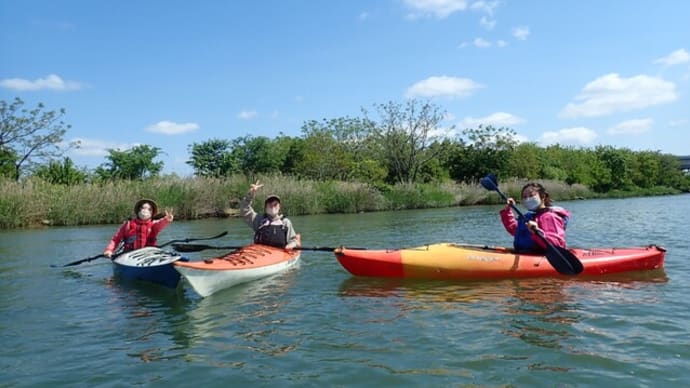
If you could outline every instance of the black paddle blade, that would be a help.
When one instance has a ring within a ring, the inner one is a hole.
[[[494,174],[490,174],[480,180],[481,185],[486,189],[491,191],[496,190],[498,190],[498,184],[496,176]]]
[[[583,271],[583,266],[581,261],[570,251],[564,248],[557,247],[551,244],[547,244],[546,257],[549,262],[554,268],[558,272],[565,275],[577,275]]]

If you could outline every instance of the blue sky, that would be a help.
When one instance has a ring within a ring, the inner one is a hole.
[[[30,107],[41,101],[50,109],[66,108],[65,121],[72,125],[64,140],[81,140],[82,147],[69,153],[77,164],[92,167],[104,162],[107,148],[125,149],[137,144],[149,144],[163,149],[164,172],[191,175],[187,145],[215,138],[231,139],[246,135],[275,137],[280,133],[299,137],[304,120],[361,115],[361,107],[409,98],[429,99],[448,113],[443,127],[455,126],[457,131],[483,123],[514,128],[522,140],[589,147],[601,144],[690,156],[690,1],[481,1],[464,0],[294,1],[38,1],[0,0],[0,98],[7,101],[20,96]]]

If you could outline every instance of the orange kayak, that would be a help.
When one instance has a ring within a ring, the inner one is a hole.
[[[174,267],[187,281],[198,294],[204,297],[223,289],[279,273],[297,264],[300,256],[300,250],[291,251],[264,245],[252,244],[219,257],[201,261],[175,262]]]
[[[562,276],[549,263],[544,255],[516,253],[509,248],[440,243],[418,247],[393,250],[365,250],[338,248],[333,252],[344,269],[357,276],[438,279],[496,279]],[[570,249],[572,253],[581,260],[584,270],[580,275],[601,275],[663,268],[666,249],[653,245],[645,247],[618,248]]]

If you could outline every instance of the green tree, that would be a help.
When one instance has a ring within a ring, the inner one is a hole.
[[[480,125],[476,128],[468,128],[462,131],[465,139],[461,139],[458,151],[451,159],[449,167],[451,178],[467,182],[476,181],[490,173],[496,174],[503,177],[510,175],[509,165],[514,148],[517,144],[515,131],[509,128]]]
[[[16,173],[16,168],[15,164],[17,158],[13,150],[9,148],[0,147],[0,177],[15,179]]]
[[[540,172],[542,169],[540,159],[543,149],[533,142],[527,142],[517,145],[509,155],[509,160],[506,167],[506,176],[511,177],[535,179],[540,177]]]
[[[643,188],[651,188],[657,185],[660,180],[660,168],[661,170],[660,156],[658,152],[646,151],[639,152],[636,152],[631,155],[631,180],[634,185]]]
[[[680,168],[681,166],[680,160],[675,155],[667,154],[659,155],[660,170],[657,185],[678,188],[682,190],[687,190],[690,183],[690,175],[684,175]]]
[[[372,137],[389,171],[389,181],[409,184],[416,182],[423,167],[444,152],[444,147],[430,148],[430,144],[441,135],[444,130],[439,126],[445,114],[435,105],[414,99],[410,99],[403,103],[391,102],[375,105],[378,119],[372,121],[366,109],[362,109],[364,116],[363,122],[367,135]],[[449,133],[454,127],[444,129]]]
[[[65,132],[71,127],[61,120],[65,113],[64,108],[57,111],[46,111],[44,106],[41,102],[33,109],[24,108],[24,101],[16,97],[13,102],[0,101],[0,151],[0,164],[5,171],[8,163],[12,163],[14,170],[10,177],[18,180],[24,169],[30,169],[41,162],[61,157],[67,148],[61,146]],[[69,145],[74,147],[78,143],[73,143]]]
[[[626,149],[616,149],[611,146],[599,146],[594,149],[597,157],[610,172],[610,184],[606,185],[604,181],[598,181],[596,190],[603,192],[613,189],[624,190],[632,187],[630,159],[630,151]]]
[[[124,151],[109,149],[108,151],[107,162],[96,168],[95,173],[101,180],[114,180],[118,179],[129,180],[142,180],[146,178],[154,177],[158,176],[163,167],[163,161],[153,161],[161,152],[160,148],[147,145],[140,145]]]
[[[34,175],[54,184],[71,185],[75,185],[85,183],[88,177],[86,170],[77,168],[69,157],[65,157],[62,161],[52,160],[46,165],[42,165],[37,167],[34,172]]]
[[[284,153],[284,157],[282,165],[280,168],[282,173],[298,175],[297,167],[296,167],[303,156],[306,143],[304,139],[297,137],[291,137],[282,134],[274,140],[277,149]]]
[[[212,177],[218,177],[227,176],[233,173],[240,171],[240,164],[230,151],[231,144],[229,140],[212,139],[201,143],[194,143],[188,147],[191,157],[186,163],[193,167],[194,171],[197,176]]]
[[[305,122],[302,128],[304,143],[302,157],[296,168],[307,177],[322,180],[328,179],[347,180],[355,179],[359,175],[370,175],[373,160],[367,155],[367,139],[364,135],[365,128],[361,119],[355,118],[342,117],[334,119],[318,121],[314,120]]]
[[[277,146],[277,143],[267,137],[261,136],[258,137],[246,136],[233,140],[231,153],[234,158],[239,161],[240,169],[244,174],[248,175],[266,173],[273,173],[282,172],[281,169],[285,162],[287,150]]]

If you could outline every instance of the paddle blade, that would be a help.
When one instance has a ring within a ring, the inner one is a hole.
[[[566,275],[576,275],[582,272],[584,268],[581,261],[570,251],[564,248],[553,246],[555,245],[547,244],[546,257],[550,264],[560,273]]]
[[[496,190],[498,190],[498,184],[496,176],[494,174],[490,174],[480,180],[481,185],[486,189],[491,191]]]

